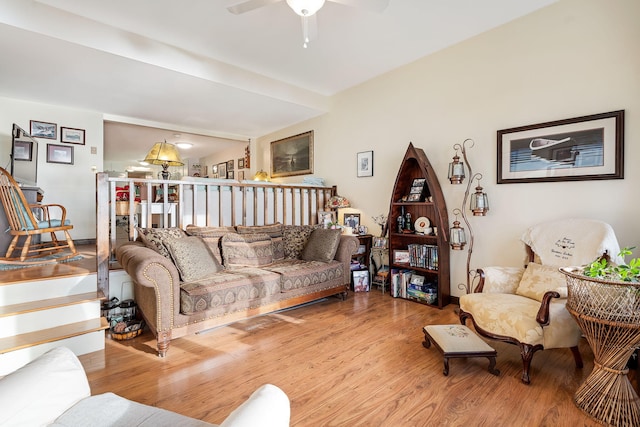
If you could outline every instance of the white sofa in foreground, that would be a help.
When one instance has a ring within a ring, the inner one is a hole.
[[[169,411],[131,401],[111,393],[91,396],[88,380],[80,361],[70,350],[64,347],[53,349],[19,369],[0,379],[0,426],[90,426],[94,427],[121,426],[146,426],[150,427],[167,426],[195,426],[199,427],[215,425]],[[290,414],[290,403],[286,394],[277,386],[266,384],[258,389],[241,405],[226,418],[220,427],[282,427],[289,426]]]

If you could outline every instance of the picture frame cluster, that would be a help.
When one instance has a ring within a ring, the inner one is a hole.
[[[60,126],[59,141],[65,144],[72,144],[72,145],[64,145],[49,143],[47,144],[46,155],[47,153],[46,162],[51,163],[74,165],[74,149],[73,145],[85,145],[85,129]],[[34,120],[30,120],[30,135],[33,137],[54,140],[58,140],[58,126],[56,123]]]

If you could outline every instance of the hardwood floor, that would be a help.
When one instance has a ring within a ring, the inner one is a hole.
[[[521,361],[517,347],[492,341],[488,343],[498,350],[497,367],[502,373],[497,377],[487,372],[487,358],[451,359],[449,376],[443,376],[443,358],[436,348],[423,348],[422,326],[429,324],[459,323],[452,304],[440,310],[373,292],[350,294],[346,301],[334,298],[287,311],[246,320],[201,334],[172,341],[167,357],[163,359],[156,357],[154,337],[148,332],[130,341],[107,340],[105,351],[79,357],[87,371],[93,395],[109,391],[136,401],[160,407],[213,423],[219,423],[263,383],[274,383],[286,392],[291,400],[291,426],[598,426],[574,406],[573,393],[593,368],[593,355],[585,340],[580,345],[585,364],[584,369],[576,369],[569,349],[548,350],[536,353],[533,361],[531,386],[520,383]]]

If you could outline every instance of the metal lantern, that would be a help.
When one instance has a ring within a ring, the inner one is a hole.
[[[479,185],[475,189],[475,193],[471,195],[470,208],[474,216],[485,216],[489,208],[489,204],[487,194],[483,192],[483,188]]]
[[[449,167],[448,178],[452,184],[461,184],[465,177],[464,162],[460,162],[460,158],[456,152],[451,163],[449,163]]]
[[[450,227],[450,243],[452,250],[462,250],[466,243],[466,236],[464,228],[460,227],[460,221],[454,220],[452,229]]]
[[[123,300],[120,304],[121,312],[124,321],[127,322],[134,320],[136,317],[136,309],[137,305],[134,300],[130,299],[126,299],[128,300]]]

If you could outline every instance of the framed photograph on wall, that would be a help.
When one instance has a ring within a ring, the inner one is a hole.
[[[624,132],[624,110],[500,130],[497,133],[497,157],[498,169],[497,184],[610,179],[624,179],[623,162]]]
[[[85,145],[85,130],[83,129],[69,128],[65,127],[61,127],[60,138],[61,142],[74,144]]]
[[[227,165],[226,162],[224,162],[218,164],[218,174],[219,178],[226,179],[227,177],[227,168],[226,170]]]
[[[234,174],[235,174],[233,170],[229,171],[227,171],[227,179],[235,179]]]
[[[367,151],[365,152],[361,152],[357,153],[357,177],[373,177],[373,151]]]
[[[368,292],[370,289],[370,279],[368,270],[356,270],[352,271],[352,275],[354,290],[354,292]]]
[[[32,141],[23,141],[15,140],[13,146],[14,151],[13,152],[13,159],[17,161],[32,161]]]
[[[226,162],[227,168],[226,166],[227,173],[234,170],[234,160],[230,160]]]
[[[237,158],[238,169],[244,169],[245,167],[245,159],[243,158],[239,158],[238,160]]]
[[[310,131],[283,139],[271,142],[270,148],[271,158],[271,177],[273,178],[309,174],[313,173],[313,131]]]
[[[50,163],[73,164],[73,147],[69,146],[65,146],[54,144],[47,144],[47,162]]]
[[[241,181],[245,179],[245,172],[243,171],[238,171],[237,174],[237,178],[240,182]]]
[[[30,123],[30,132],[31,136],[49,139],[57,139],[57,124],[55,123],[44,122],[31,120]]]

